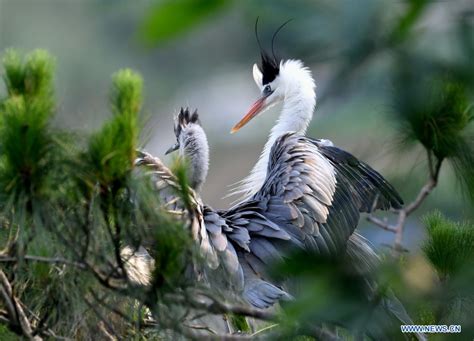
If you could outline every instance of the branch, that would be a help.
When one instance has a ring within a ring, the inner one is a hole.
[[[278,320],[278,316],[276,314],[260,309],[253,308],[249,306],[230,304],[203,292],[183,296],[173,295],[168,295],[167,298],[173,302],[183,305],[189,305],[196,309],[203,310],[213,314],[228,314],[230,313],[258,319],[268,321],[274,321]]]
[[[84,301],[89,308],[94,312],[99,319],[101,323],[98,325],[101,330],[108,339],[113,340],[118,340],[118,334],[110,323],[95,306],[94,304],[90,302],[84,296]]]
[[[411,203],[404,208],[405,213],[408,215],[417,209],[431,192],[437,185],[438,181],[439,173],[441,168],[442,160],[438,160],[434,169],[433,170],[432,163],[430,153],[429,154],[429,162],[430,176],[426,184],[422,188],[418,194],[417,198]]]
[[[386,218],[383,220],[379,219],[372,215],[368,215],[367,218],[368,221],[387,231],[394,233],[398,232],[397,231],[393,226],[389,224]]]
[[[172,295],[167,295],[166,299],[170,299],[174,303],[184,305],[189,305],[196,309],[203,310],[212,314],[235,314],[267,321],[277,321],[281,319],[277,314],[265,310],[253,308],[249,306],[230,304],[221,299],[203,291],[197,292],[188,292],[184,296]],[[218,340],[244,340],[255,339],[254,335],[244,334],[207,334],[188,329],[184,329],[180,331],[186,336],[193,339]],[[313,326],[307,325],[308,329],[311,335],[318,339],[332,341],[341,340],[338,336],[325,329],[318,326]],[[275,324],[268,329],[275,327]],[[266,329],[260,331],[266,331]]]
[[[19,300],[14,296],[11,285],[7,277],[4,272],[0,269],[0,294],[5,304],[9,317],[9,321],[10,325],[19,327],[19,328],[24,336],[31,340],[37,341],[41,341],[43,339],[38,336],[34,336],[32,330],[30,322],[26,316],[21,305]]]
[[[397,222],[393,224],[388,223],[387,219],[382,220],[375,217],[371,214],[367,216],[367,220],[377,226],[387,231],[395,233],[395,238],[393,248],[396,252],[403,250],[402,241],[403,233],[407,217],[420,207],[423,202],[437,185],[440,171],[443,159],[437,159],[435,165],[433,165],[432,155],[430,151],[427,151],[429,173],[429,177],[426,183],[420,190],[414,201],[413,201],[401,209],[394,212],[398,215]],[[375,199],[371,212],[375,209],[378,199],[378,195]]]
[[[121,318],[131,324],[135,322],[131,317],[127,315],[119,309],[107,303],[104,298],[100,298],[91,288],[89,291],[95,301]]]
[[[45,329],[41,332],[46,336],[48,336],[52,337],[56,340],[63,340],[72,341],[73,339],[71,338],[57,335],[52,329],[45,325]],[[36,321],[40,322],[41,318],[37,315],[23,303],[21,302],[20,302],[22,306]],[[38,331],[33,332],[36,334],[37,332]],[[38,327],[36,327],[37,331]]]
[[[117,272],[116,268],[112,269],[112,273],[105,274],[90,264],[86,262],[77,262],[65,259],[60,257],[52,258],[30,255],[25,255],[21,259],[32,261],[48,263],[53,264],[61,264],[70,265],[85,271],[90,271],[102,285],[110,289],[113,289],[119,291],[123,290],[127,287],[124,285],[119,285],[121,281],[118,279],[115,283],[111,283],[112,276]],[[9,262],[16,263],[20,261],[20,258],[0,255],[0,262]]]
[[[85,263],[78,262],[72,261],[59,257],[52,258],[40,256],[28,255],[26,255],[22,257],[22,259],[30,261],[41,262],[45,263],[62,264],[69,265],[82,269],[86,269],[87,267]],[[15,263],[20,261],[20,259],[16,257],[2,256],[0,256],[0,262],[13,262]]]

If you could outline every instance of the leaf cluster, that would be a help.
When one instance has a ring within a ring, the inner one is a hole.
[[[424,322],[427,318],[429,323],[444,324],[462,324],[462,335],[470,335],[474,330],[474,325],[471,317],[474,312],[474,297],[471,283],[474,279],[474,273],[472,266],[474,259],[474,229],[471,223],[466,222],[462,223],[452,221],[444,216],[437,210],[425,216],[423,220],[427,230],[428,237],[422,247],[423,253],[438,275],[439,280],[433,281],[431,291],[425,300],[419,302]]]
[[[112,119],[103,126],[101,130],[96,133],[90,138],[86,155],[87,161],[90,167],[88,170],[92,177],[91,186],[97,180],[101,187],[113,186],[117,188],[121,187],[126,179],[127,175],[131,172],[136,155],[137,143],[139,132],[139,124],[138,113],[140,112],[142,103],[142,80],[140,76],[129,69],[118,71],[113,77],[111,96],[111,108],[114,115]]]
[[[474,117],[469,99],[467,86],[451,75],[427,72],[426,67],[421,66],[422,61],[413,60],[402,58],[400,62],[405,65],[399,69],[396,81],[396,86],[398,97],[396,101],[396,112],[402,121],[401,132],[406,140],[412,140],[419,141],[427,150],[431,151],[439,159],[458,157],[466,143],[472,149],[472,137],[467,130]],[[410,67],[406,67],[407,64],[415,64]]]
[[[34,51],[23,58],[18,51],[8,50],[3,60],[5,72],[4,76],[7,92],[0,105],[0,247],[2,269],[14,282],[15,295],[29,310],[28,317],[39,335],[51,335],[51,329],[60,334],[91,340],[96,333],[104,333],[97,326],[105,321],[113,326],[119,335],[141,335],[143,315],[139,321],[134,317],[144,304],[154,310],[164,293],[178,290],[190,284],[184,274],[196,259],[189,232],[181,223],[164,211],[148,176],[133,171],[140,130],[140,117],[143,84],[141,76],[129,69],[120,70],[113,75],[110,96],[111,118],[96,132],[87,138],[85,144],[77,143],[77,135],[53,128],[51,122],[55,112],[53,81],[54,60],[45,50]],[[156,266],[153,272],[151,289],[130,284],[121,249],[127,245],[135,251],[144,246],[153,257]],[[182,178],[179,183],[187,187],[187,180]],[[178,178],[186,177],[183,169]],[[182,192],[183,199],[190,193]],[[112,314],[110,306],[117,310]]]
[[[450,162],[456,171],[456,175],[468,197],[473,198],[474,192],[474,127],[473,123],[474,115],[471,84],[455,69],[445,65],[441,65],[416,55],[400,52],[397,56],[397,67],[394,73],[394,83],[395,89],[394,108],[395,118],[399,128],[401,143],[408,145],[418,141],[439,163],[446,159]]]
[[[456,275],[470,262],[474,261],[474,227],[470,224],[453,222],[444,217],[438,210],[424,217],[423,221],[427,230],[428,238],[423,246],[423,250],[426,256],[442,278],[447,278]]]
[[[227,0],[179,0],[177,1],[167,0],[159,3],[151,8],[144,21],[141,27],[140,34],[144,41],[150,44],[159,42],[160,43],[167,41],[190,30],[201,23],[214,14],[219,12],[233,1]]]
[[[29,54],[24,62],[19,53],[13,50],[8,50],[3,59],[5,72],[4,79],[9,96],[3,100],[0,109],[0,184],[4,190],[2,194],[14,195],[17,199],[23,194],[38,196],[47,189],[48,174],[51,170],[51,161],[54,156],[54,145],[52,132],[48,129],[54,113],[53,86],[52,82],[54,66],[54,61],[45,50],[37,50]]]
[[[355,270],[359,267],[354,260],[343,255],[326,255],[304,252],[297,252],[276,266],[273,273],[278,278],[291,278],[290,283],[297,283],[298,296],[292,301],[283,303],[286,318],[284,322],[284,331],[290,335],[298,334],[307,335],[313,335],[312,328],[316,325],[328,325],[336,326],[340,332],[352,335],[362,333],[376,339],[383,339],[391,337],[394,330],[393,326],[401,322],[393,317],[384,307],[393,303],[394,311],[399,303],[394,297],[392,302],[383,285],[377,288],[375,283],[376,269],[372,272],[362,273]]]

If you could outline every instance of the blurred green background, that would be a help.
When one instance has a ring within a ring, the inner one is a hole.
[[[474,11],[473,1],[414,1],[410,2],[370,0],[346,1],[249,1],[125,1],[0,0],[0,54],[10,47],[26,51],[36,48],[44,48],[57,58],[56,91],[59,106],[55,124],[82,132],[93,132],[110,114],[107,108],[108,90],[112,73],[123,67],[131,67],[144,75],[146,123],[143,144],[146,150],[162,158],[166,149],[174,142],[173,117],[181,105],[198,108],[203,126],[208,134],[211,151],[210,173],[203,191],[204,201],[216,208],[227,208],[233,199],[223,199],[230,185],[245,177],[255,163],[279,111],[277,107],[259,117],[237,134],[229,135],[230,129],[242,116],[259,93],[251,74],[252,65],[260,59],[254,32],[255,19],[260,16],[260,40],[268,49],[273,32],[285,20],[294,19],[277,37],[276,53],[283,58],[301,59],[310,67],[317,84],[318,104],[308,135],[317,138],[326,138],[370,164],[394,184],[407,203],[412,200],[427,178],[425,154],[421,147],[403,148],[399,142],[394,101],[398,95],[393,88],[391,76],[395,67],[393,51],[386,45],[386,33],[399,24],[398,36],[391,37],[391,42],[406,39],[406,47],[423,56],[449,63],[456,63],[464,57],[458,43],[465,32],[460,32],[459,14]],[[447,163],[442,170],[439,186],[410,220],[404,235],[404,247],[416,249],[425,234],[417,218],[435,207],[456,220],[474,219],[472,205],[464,196]],[[368,224],[363,218],[360,225],[363,232],[377,247],[393,241],[393,235]],[[409,39],[404,36],[406,28],[410,27]],[[408,12],[404,20],[398,19]]]

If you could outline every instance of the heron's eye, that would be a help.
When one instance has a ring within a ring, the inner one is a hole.
[[[269,95],[272,91],[271,87],[270,85],[266,85],[263,92],[265,93],[263,94]]]

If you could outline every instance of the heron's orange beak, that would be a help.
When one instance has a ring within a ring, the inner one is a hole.
[[[238,131],[252,119],[258,115],[266,106],[266,101],[265,101],[268,96],[263,96],[257,100],[252,106],[249,110],[247,114],[232,128],[231,133],[234,133]]]

